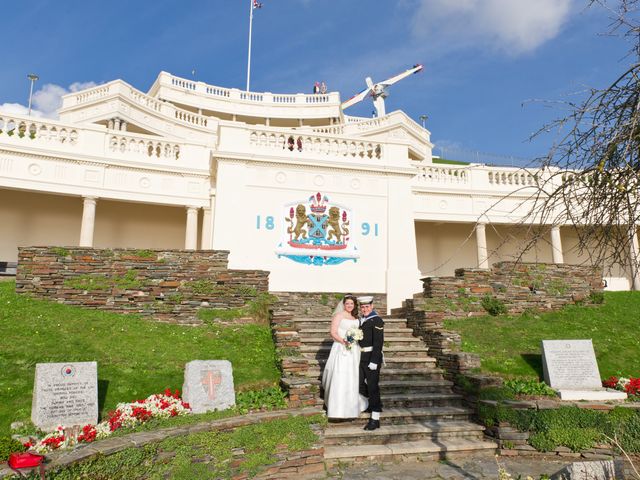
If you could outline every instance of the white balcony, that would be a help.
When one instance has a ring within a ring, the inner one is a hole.
[[[325,94],[280,94],[268,92],[249,92],[235,88],[226,88],[180,78],[165,72],[161,72],[148,93],[149,96],[160,98],[181,104],[215,112],[220,112],[228,114],[264,118],[311,119],[340,117],[340,97],[338,92],[332,92]]]
[[[0,148],[5,152],[0,159],[0,186],[71,195],[91,195],[105,198],[122,199],[174,205],[207,205],[208,199],[210,149],[204,146],[177,140],[170,140],[159,137],[112,130],[96,125],[77,125],[20,115],[5,114],[0,111]]]

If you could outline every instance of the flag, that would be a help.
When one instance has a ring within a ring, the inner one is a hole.
[[[263,4],[257,0],[253,0],[253,9],[257,9],[262,8]]]

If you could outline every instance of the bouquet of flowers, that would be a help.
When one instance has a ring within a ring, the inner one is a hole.
[[[346,332],[345,339],[346,344],[345,347],[347,350],[351,350],[352,347],[355,343],[363,338],[363,333],[361,329],[357,328],[351,328]]]

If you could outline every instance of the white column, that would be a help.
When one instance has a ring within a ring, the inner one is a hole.
[[[201,247],[204,251],[212,248],[211,242],[212,240],[212,209],[209,207],[204,207],[203,210],[202,231],[201,234]]]
[[[128,122],[127,124],[127,122],[123,120],[121,123],[120,128],[121,131],[127,131]]]
[[[478,268],[487,269],[489,268],[487,251],[486,232],[485,228],[486,224],[482,223],[478,223],[475,228],[476,236],[477,246]]]
[[[96,197],[83,197],[83,210],[80,235],[79,246],[84,247],[93,247],[93,243],[95,219]]]
[[[560,230],[559,226],[553,226],[550,233],[551,237],[552,253],[553,263],[558,264],[562,264],[564,263]]]
[[[640,291],[640,269],[638,263],[639,251],[640,251],[637,232],[637,228],[634,228],[631,235],[630,250],[630,258],[632,278],[632,289],[636,291]]]
[[[186,229],[185,236],[185,249],[189,250],[193,250],[197,249],[198,211],[198,207],[187,207]]]
[[[119,118],[115,118],[114,121],[114,129],[119,131],[121,128],[121,120]]]

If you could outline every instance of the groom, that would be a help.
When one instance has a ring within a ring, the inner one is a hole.
[[[382,350],[384,339],[384,322],[373,309],[373,296],[364,296],[358,298],[361,313],[360,326],[363,332],[363,339],[358,342],[361,348],[359,386],[360,394],[369,398],[369,408],[366,410],[371,412],[371,417],[364,429],[369,431],[380,428],[380,414],[382,410],[382,405],[380,397],[379,382],[380,371],[382,360]]]

